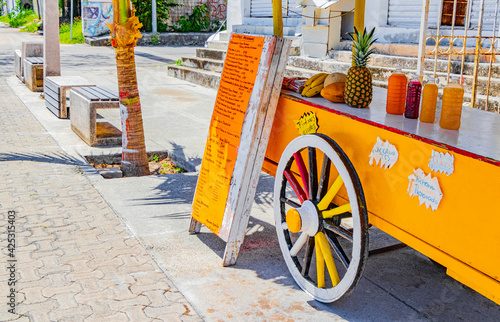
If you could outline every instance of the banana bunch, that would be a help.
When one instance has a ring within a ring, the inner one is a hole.
[[[320,93],[324,86],[324,82],[326,78],[329,75],[326,73],[320,73],[315,75],[308,79],[304,85],[304,88],[301,94],[303,96],[308,97],[312,97]]]

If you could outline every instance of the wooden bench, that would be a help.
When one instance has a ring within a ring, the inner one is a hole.
[[[76,87],[95,86],[85,79],[81,77],[77,76],[53,76],[45,78],[44,88],[45,96],[45,104],[47,108],[59,118],[69,118],[69,109],[67,103],[67,93],[71,88]]]
[[[43,73],[44,63],[42,57],[28,57],[24,59],[24,69],[23,67],[24,74],[24,81],[26,85],[31,91],[35,92],[39,92],[43,91]]]
[[[103,87],[75,87],[70,90],[70,99],[71,109],[70,118],[72,130],[84,141],[90,146],[117,145],[121,145],[121,131],[108,122],[97,122],[97,109],[102,109],[119,108],[119,100],[118,95]]]
[[[24,72],[24,59],[30,57],[43,57],[43,42],[39,41],[27,41],[22,43],[21,50],[14,50],[14,62],[15,70],[16,74],[21,81],[24,82],[25,73]]]
[[[22,70],[23,68],[22,64],[23,64],[22,58],[22,54],[21,50],[17,49],[14,52],[14,66],[15,72],[18,78],[22,81],[24,81],[23,76]]]

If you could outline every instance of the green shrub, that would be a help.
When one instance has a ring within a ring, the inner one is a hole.
[[[32,22],[33,20],[38,19],[38,15],[32,10],[22,10],[18,12],[14,11],[10,13],[9,14],[9,24],[10,26],[15,28],[26,25],[27,24]]]
[[[175,31],[182,32],[192,32],[213,31],[217,30],[221,24],[218,20],[214,21],[210,21],[210,13],[208,8],[204,3],[203,5],[194,7],[192,14],[187,17],[182,15],[177,21],[177,26],[173,28]]]
[[[155,46],[159,45],[159,35],[158,33],[156,34],[152,34],[151,37],[152,44]]]
[[[140,31],[147,32],[152,32],[152,0],[132,0],[132,2],[136,11],[135,15],[139,18],[139,20],[143,25]],[[157,0],[156,3],[158,28],[158,32],[164,32],[168,30],[168,25],[162,23],[162,21],[166,21],[169,17],[169,12],[171,8],[176,7],[181,5],[174,2],[176,0]]]
[[[60,38],[60,43],[63,44],[69,44],[84,43],[84,38],[82,29],[82,25],[81,18],[77,16],[74,20],[73,29],[73,40],[71,40],[71,25],[69,24],[63,24],[61,25],[59,30]]]
[[[26,26],[21,29],[21,32],[26,32],[33,33],[39,30],[39,28],[42,23],[42,21],[40,20],[33,20],[33,21],[27,24],[26,25]]]

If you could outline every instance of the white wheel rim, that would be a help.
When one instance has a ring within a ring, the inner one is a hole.
[[[289,143],[283,153],[277,168],[274,190],[274,209],[277,233],[281,250],[289,270],[297,284],[306,292],[319,301],[328,303],[337,300],[348,291],[355,280],[360,262],[360,254],[362,234],[358,200],[356,191],[348,170],[336,152],[327,141],[319,136],[313,135],[304,135],[298,137]],[[284,231],[287,225],[282,225],[281,202],[280,198],[281,194],[282,180],[287,163],[292,158],[294,153],[306,147],[311,147],[321,150],[330,160],[343,180],[351,206],[353,225],[352,253],[350,263],[345,274],[337,285],[332,288],[319,288],[308,280],[304,278],[298,269],[293,260],[285,238]]]

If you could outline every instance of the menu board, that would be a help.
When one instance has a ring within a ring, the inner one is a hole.
[[[246,112],[254,86],[257,75],[265,41],[264,37],[246,35],[232,34],[227,52],[211,122],[200,172],[192,207],[192,217],[218,235],[222,224],[232,176],[238,152],[243,124]]]

